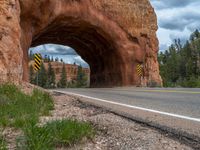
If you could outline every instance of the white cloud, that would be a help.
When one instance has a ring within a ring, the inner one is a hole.
[[[173,42],[174,38],[180,38],[183,42],[187,39],[188,39],[190,35],[195,29],[199,29],[200,27],[200,10],[199,12],[200,5],[200,1],[198,0],[151,0],[152,5],[155,9],[158,19],[159,29],[157,33],[160,44],[160,50],[162,50],[168,46]]]
[[[89,67],[89,65],[77,54],[75,50],[70,47],[61,45],[51,44],[44,44],[46,45],[42,45],[35,47],[30,48],[30,52],[31,51],[34,53],[41,53],[44,58],[45,55],[49,55],[51,59],[52,55],[54,59],[57,57],[59,58],[60,59],[58,60],[63,59],[64,62],[68,64],[72,64],[77,63],[75,64],[80,65],[84,67]]]
[[[160,50],[165,50],[170,46],[174,39],[179,38],[184,42],[185,40],[189,38],[190,35],[195,29],[200,28],[200,0],[151,0],[152,5],[155,9],[158,19],[159,29],[157,33],[160,45]],[[43,54],[58,56],[63,59],[66,63],[70,63],[71,64],[75,62],[84,66],[88,66],[88,64],[79,56],[77,56],[77,53],[71,48],[66,46],[49,44],[44,46],[40,46],[30,49],[36,52],[34,53],[39,52]]]

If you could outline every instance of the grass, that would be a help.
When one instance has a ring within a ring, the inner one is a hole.
[[[19,139],[18,142],[18,149],[22,149],[31,150],[35,149],[38,150],[50,150],[55,148],[56,147],[70,146],[81,141],[84,137],[87,138],[92,138],[94,135],[94,131],[89,123],[80,122],[71,120],[63,120],[59,121],[55,121],[48,123],[44,126],[43,127],[39,127],[34,125],[30,125],[30,126],[25,128],[24,131],[24,136]]]
[[[85,138],[92,138],[94,134],[94,131],[92,127],[89,123],[75,121],[73,120],[66,120],[56,121],[50,122],[43,126],[39,127],[38,125],[39,117],[49,115],[51,110],[54,108],[53,101],[52,97],[47,93],[35,89],[31,95],[27,95],[23,93],[20,89],[13,85],[0,85],[0,127],[4,128],[7,127],[13,127],[17,129],[21,129],[24,134],[17,138],[17,145],[18,149],[23,150],[50,150],[56,147],[65,146],[69,146],[74,144],[80,141]],[[0,137],[0,150],[6,150],[6,145],[5,141],[1,135]]]
[[[27,122],[37,123],[39,119],[39,115],[40,116],[48,115],[51,109],[52,111],[53,107],[53,100],[49,94],[38,90],[36,88],[33,92],[32,95],[26,95],[15,86],[13,85],[1,85],[0,88],[0,126],[6,127],[6,126],[18,128],[22,128]]]
[[[2,135],[0,135],[0,150],[7,150],[6,145],[6,143]]]

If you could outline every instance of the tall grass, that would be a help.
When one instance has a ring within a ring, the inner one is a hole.
[[[70,120],[55,121],[47,123],[47,124],[41,127],[37,126],[38,121],[40,116],[49,115],[50,111],[54,108],[53,101],[52,97],[47,93],[35,89],[31,95],[27,95],[23,93],[20,89],[13,85],[0,85],[0,127],[13,127],[22,130],[24,134],[17,138],[17,148],[21,150],[50,150],[60,146],[67,146],[71,145],[80,141],[84,138],[93,138],[94,132],[91,125],[87,123]],[[0,150],[6,150],[5,140],[0,136]]]
[[[27,122],[31,122],[36,124],[38,122],[39,116],[48,115],[51,109],[52,111],[53,107],[53,100],[49,94],[38,90],[36,88],[33,92],[32,95],[26,95],[15,86],[13,85],[1,85],[0,88],[0,126],[4,126],[2,127],[8,126],[18,128],[22,128]]]
[[[18,141],[18,149],[35,150],[50,150],[55,148],[56,147],[61,147],[70,146],[81,141],[84,137],[87,138],[92,138],[94,135],[94,131],[89,123],[80,122],[71,120],[63,120],[61,121],[55,121],[47,123],[45,126],[39,127],[34,125],[28,124],[30,125],[25,128],[24,129],[24,136],[21,137]]]

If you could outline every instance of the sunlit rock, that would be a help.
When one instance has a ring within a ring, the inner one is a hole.
[[[5,82],[9,81],[19,83],[23,80],[28,81],[28,50],[31,46],[35,46],[48,43],[67,45],[75,49],[80,56],[90,65],[91,71],[91,87],[97,87],[102,86],[104,87],[113,86],[146,85],[152,81],[159,85],[162,83],[159,73],[159,69],[157,60],[158,42],[156,35],[157,27],[157,19],[154,11],[148,0],[0,0],[0,82]],[[142,64],[144,72],[141,78],[135,69],[138,64]]]

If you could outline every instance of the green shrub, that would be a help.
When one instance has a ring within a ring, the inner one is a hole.
[[[200,78],[196,78],[193,76],[188,79],[184,79],[183,81],[179,83],[182,87],[195,88],[196,88],[200,87]]]
[[[20,138],[22,139],[18,141],[18,149],[22,149],[31,150],[35,149],[40,150],[50,150],[55,148],[56,147],[67,146],[71,145],[80,141],[85,137],[86,138],[92,138],[94,134],[94,132],[91,125],[87,123],[70,120],[63,120],[61,121],[55,121],[48,123],[44,126],[43,127],[39,127],[33,124],[31,124],[27,125],[24,129],[24,138]]]

